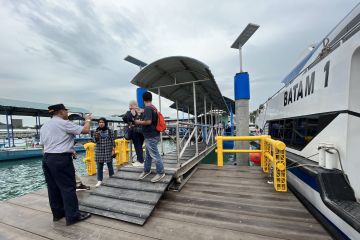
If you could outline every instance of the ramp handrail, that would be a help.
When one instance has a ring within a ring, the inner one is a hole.
[[[271,139],[271,136],[265,135],[260,136],[216,136],[217,146],[217,163],[218,167],[223,167],[223,153],[261,153],[261,167],[264,172],[269,173],[271,169],[273,169],[274,187],[276,191],[287,192],[286,171],[286,155],[285,151],[286,145],[282,142],[277,140]],[[223,141],[260,141],[260,150],[240,149],[223,149]]]

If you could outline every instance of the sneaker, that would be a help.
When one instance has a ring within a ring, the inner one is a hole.
[[[143,179],[151,173],[151,171],[147,173],[146,172],[142,172],[139,176],[137,180],[139,180]]]
[[[132,163],[132,166],[137,167],[144,167],[144,163],[141,163],[137,161],[136,161]]]
[[[159,181],[165,177],[165,173],[161,174],[156,174],[155,177],[154,176],[151,180],[152,183],[158,182]]]
[[[98,181],[96,185],[94,186],[96,187],[100,187],[102,183],[102,181]]]
[[[76,191],[79,191],[90,190],[90,186],[87,186],[81,183],[80,185],[76,187]]]

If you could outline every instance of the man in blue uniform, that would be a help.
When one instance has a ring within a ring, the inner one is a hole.
[[[90,217],[90,213],[80,213],[79,210],[78,201],[76,193],[75,171],[72,158],[74,151],[74,141],[75,135],[81,134],[86,134],[90,132],[91,115],[87,115],[85,119],[85,123],[83,127],[75,124],[68,120],[68,112],[63,104],[48,106],[49,111],[53,117],[40,128],[40,142],[43,146],[44,150],[43,164],[43,170],[48,188],[48,193],[49,201],[53,217],[53,221],[58,221],[65,216],[67,226]]]

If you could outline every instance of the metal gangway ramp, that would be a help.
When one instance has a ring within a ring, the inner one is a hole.
[[[158,110],[161,111],[161,96],[175,103],[171,107],[177,109],[177,121],[175,125],[169,126],[176,130],[176,137],[171,139],[176,144],[176,150],[165,153],[161,133],[161,141],[160,145],[166,176],[163,180],[157,183],[151,183],[150,179],[154,176],[154,172],[143,180],[139,181],[137,179],[142,170],[128,165],[121,167],[113,177],[103,182],[102,186],[88,194],[83,194],[79,197],[80,203],[80,210],[103,216],[138,224],[143,225],[150,216],[156,205],[164,193],[169,188],[180,189],[191,176],[196,167],[203,158],[215,148],[215,137],[223,134],[223,127],[220,123],[222,114],[228,114],[228,108],[208,66],[197,60],[187,57],[168,57],[154,62],[143,69],[135,76],[131,83],[159,95],[159,103]],[[188,114],[188,121],[179,121],[179,110]]]
[[[86,196],[82,196],[79,198],[80,202],[80,210],[91,213],[140,225],[143,225],[154,209],[156,204],[160,199],[167,188],[174,175],[173,171],[165,170],[166,175],[164,179],[156,183],[151,183],[150,180],[156,174],[152,173],[144,179],[139,181],[137,179],[142,170],[141,168],[127,167],[122,167],[111,179],[104,181],[102,186],[93,191]]]

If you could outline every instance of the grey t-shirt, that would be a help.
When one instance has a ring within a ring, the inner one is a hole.
[[[157,131],[156,132],[157,118],[157,113],[150,107],[146,106],[144,109],[144,120],[150,120],[152,121],[151,125],[143,125],[142,127],[142,131],[145,139],[146,138],[152,138],[157,137],[161,134]]]
[[[74,142],[75,136],[81,133],[83,127],[76,124],[68,120],[65,120],[59,117],[55,116],[52,118],[41,127],[40,132],[40,142],[44,147],[44,153],[66,153],[66,152],[70,153],[75,152],[74,147]]]

